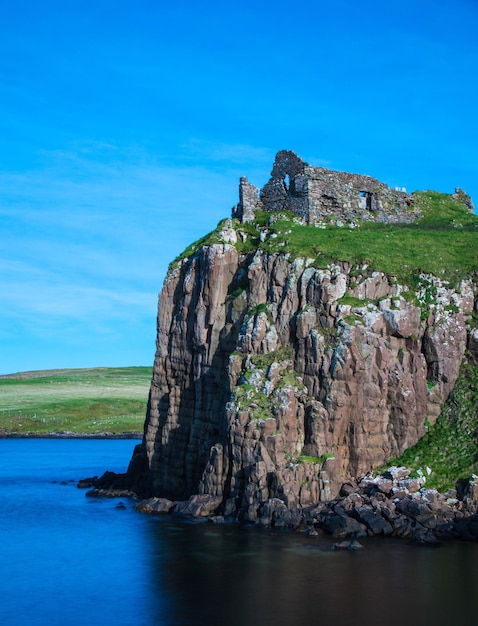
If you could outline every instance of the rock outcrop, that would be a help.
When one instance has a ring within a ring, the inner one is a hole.
[[[434,323],[422,323],[420,308],[400,297],[400,286],[389,284],[387,277],[376,272],[352,288],[349,267],[340,264],[324,270],[308,267],[302,259],[290,263],[284,255],[271,255],[260,251],[243,258],[231,244],[213,244],[177,266],[167,277],[159,302],[157,350],[142,452],[147,456],[153,494],[180,500],[196,493],[223,497],[225,511],[251,521],[260,517],[261,506],[271,498],[279,498],[288,507],[304,506],[334,497],[344,480],[361,475],[401,453],[425,434],[425,420],[434,421],[455,382],[467,342],[465,316],[474,308],[471,285],[463,282],[460,291],[442,289],[442,306],[430,313]],[[347,292],[353,297],[363,296],[363,306],[355,307],[339,302]],[[236,285],[247,280],[247,288],[232,296]],[[444,309],[451,300],[459,311],[452,314]]]
[[[414,292],[382,273],[341,261],[320,268],[310,259],[290,256],[286,250],[272,252],[262,249],[240,251],[244,234],[231,219],[224,224],[214,240],[171,266],[160,295],[157,334],[157,348],[143,441],[136,450],[123,486],[135,486],[140,495],[157,498],[149,505],[170,510],[173,502],[196,498],[189,506],[250,522],[269,523],[275,516],[296,525],[305,511],[336,498],[343,485],[398,456],[426,432],[426,424],[434,422],[455,383],[467,344],[476,347],[476,339],[467,334],[466,320],[475,307],[475,285],[467,280],[454,287],[432,276],[419,276]],[[370,526],[374,520],[367,503],[356,504],[346,524]],[[241,201],[248,216],[253,216],[254,194],[243,179]],[[299,161],[294,176],[305,173]],[[386,535],[391,524],[380,519]],[[404,212],[410,204],[402,197]],[[267,229],[261,232],[261,238],[268,237]]]

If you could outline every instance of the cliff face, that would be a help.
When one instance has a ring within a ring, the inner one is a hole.
[[[473,308],[472,284],[464,282],[458,291],[439,287],[437,303],[424,319],[423,309],[401,298],[402,288],[379,273],[351,277],[351,267],[343,263],[322,270],[309,266],[301,259],[290,262],[284,254],[255,253],[241,256],[233,245],[226,243],[205,246],[170,272],[160,296],[156,358],[143,446],[147,456],[153,494],[181,500],[197,493],[222,497],[225,514],[238,514],[241,519],[256,521],[268,500],[276,497],[293,509],[335,497],[343,483],[398,455],[424,435],[426,418],[433,423],[456,380],[467,342],[465,317]],[[363,301],[363,307],[346,304],[345,294]]]
[[[221,512],[249,522],[268,520],[271,508],[280,505],[291,512],[337,496],[343,484],[398,456],[418,441],[436,419],[457,378],[466,347],[476,356],[476,331],[467,331],[467,320],[478,307],[475,302],[476,286],[471,280],[460,280],[456,287],[429,274],[418,273],[408,286],[382,272],[370,270],[366,264],[347,262],[322,263],[305,255],[291,254],[269,226],[258,227],[253,237],[247,227],[264,204],[252,205],[257,194],[241,179],[241,215],[248,219],[226,220],[213,237],[170,267],[159,301],[156,355],[143,442],[136,451],[129,469],[130,478],[142,475],[144,494],[183,501],[193,495],[208,496]],[[421,211],[407,200],[416,217]],[[343,176],[333,183],[340,187]]]

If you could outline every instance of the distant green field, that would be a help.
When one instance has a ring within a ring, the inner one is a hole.
[[[142,432],[144,423],[152,371],[152,367],[131,367],[125,368],[64,369],[27,372],[0,377],[0,435],[44,435],[48,433],[68,433],[92,435],[106,433],[117,435],[132,432]]]

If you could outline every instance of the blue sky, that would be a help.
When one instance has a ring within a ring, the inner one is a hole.
[[[223,2],[163,1],[84,0],[0,1],[0,373],[67,367],[150,365],[154,360],[157,298],[169,262],[191,242],[213,229],[237,201],[238,178],[243,175],[259,187],[267,181],[276,151],[291,148],[311,164],[374,176],[393,186],[453,192],[456,185],[469,192],[478,206],[478,141],[477,106],[478,84],[478,4],[477,0],[325,1],[290,2],[249,0]]]

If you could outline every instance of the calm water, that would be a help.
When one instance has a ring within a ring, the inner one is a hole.
[[[368,541],[366,550],[359,553],[330,552],[327,538],[308,538],[296,533],[276,535],[251,529],[202,523],[186,523],[170,518],[154,518],[138,514],[127,500],[125,509],[117,508],[119,501],[90,499],[75,486],[76,479],[108,470],[124,471],[136,441],[41,440],[0,440],[0,483],[2,498],[0,513],[0,624],[5,626],[22,625],[180,626],[185,625],[238,626],[273,625],[430,626],[448,625],[478,626],[478,544],[453,543],[438,549],[417,548],[397,541]]]

